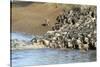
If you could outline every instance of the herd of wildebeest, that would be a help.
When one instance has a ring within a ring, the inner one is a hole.
[[[56,19],[57,23],[56,21],[54,26],[53,26],[51,31],[47,31],[47,32],[43,37],[43,38],[38,39],[36,38],[32,39],[33,46],[34,44],[35,43],[39,43],[40,45],[44,45],[49,48],[63,48],[78,49],[88,51],[90,49],[96,49],[96,24],[97,17],[96,12],[96,6],[78,6],[80,7],[75,7],[69,10],[64,9],[63,8],[62,13],[59,14]]]

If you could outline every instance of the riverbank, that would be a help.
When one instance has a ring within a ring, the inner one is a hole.
[[[26,2],[19,2],[17,3],[12,3],[12,9],[11,7],[12,13],[12,23],[11,21],[12,25],[12,32],[24,32],[28,34],[32,34],[41,35],[45,34],[48,30],[52,30],[52,26],[55,24],[56,20],[56,17],[59,16],[57,15],[61,13],[63,8],[67,9],[68,10],[72,8],[72,7],[76,5],[65,4],[61,5],[63,4],[57,4],[57,8],[56,9],[56,4],[54,3],[45,3],[37,2],[39,3],[33,2],[30,3]],[[45,18],[49,19],[50,21],[49,26],[45,26],[45,27],[40,24],[46,23],[45,22]]]
[[[25,25],[20,27],[23,27],[25,31],[27,30],[24,28],[31,28],[31,24],[32,25],[32,29],[28,29],[32,31],[31,32],[35,29],[34,33],[36,33],[36,31],[38,31],[37,35],[41,35],[39,34],[43,33],[42,37],[38,38],[36,37],[32,38],[29,42],[14,40],[12,44],[13,44],[12,47],[14,49],[22,49],[39,48],[65,48],[76,49],[88,51],[90,49],[96,49],[96,22],[97,18],[96,11],[96,6],[88,6],[90,5],[83,6],[79,5],[81,6],[75,5],[77,6],[72,7],[73,5],[71,6],[69,10],[67,9],[68,5],[63,5],[63,7],[59,4],[61,6],[57,7],[54,7],[54,4],[41,3],[37,3],[29,5],[27,7],[25,6],[21,6],[20,4],[20,8],[15,6],[12,7],[13,11],[11,12],[16,14],[12,16],[15,16],[11,18],[13,19],[13,20],[12,29],[13,29],[17,26],[13,26],[18,24],[13,24],[16,22],[14,17],[16,16],[23,16],[21,14],[25,14],[24,15],[24,17],[20,19],[24,21],[23,22],[28,22],[28,24],[24,23],[25,24],[21,24],[22,22],[19,22],[19,23],[18,27],[21,31],[22,28],[19,27],[20,25]],[[32,9],[33,14],[28,14],[31,12],[25,12],[21,11],[18,13],[20,13],[19,15],[15,13],[18,10],[16,9],[21,10],[28,9],[28,11],[30,11],[29,9],[33,8],[33,6],[35,10]],[[46,17],[45,19],[42,17],[48,16],[50,18],[54,17],[53,19],[56,21],[52,21]],[[48,8],[47,10],[39,10],[39,8],[37,8],[41,6],[41,9],[43,8],[44,9]],[[31,19],[35,18],[34,19],[34,21],[39,21],[37,22],[33,22]],[[25,26],[29,24],[29,26],[25,27]],[[29,16],[30,17],[25,17],[25,16]],[[51,12],[51,10],[53,11],[55,12]],[[53,23],[51,26],[51,22]],[[65,9],[64,6],[66,7]],[[60,9],[61,11],[58,10]],[[30,19],[27,18],[32,18]],[[20,12],[24,12],[22,13]],[[42,20],[43,22],[42,24]],[[53,13],[55,14],[52,14]],[[56,14],[58,15],[55,15]],[[30,16],[31,15],[33,16]],[[48,21],[49,20],[51,21]],[[35,27],[36,26],[38,27]]]
[[[11,51],[22,50],[34,50],[47,49],[54,49],[57,50],[55,49],[62,50],[74,50],[72,49],[60,48],[50,48],[44,47],[46,48],[38,47],[37,48],[32,46],[30,47],[24,47],[16,48],[12,48]],[[77,49],[76,48],[76,50],[77,50]]]
[[[37,49],[44,48],[48,48],[43,45],[25,45],[23,46],[19,46],[14,48],[13,46],[11,49],[12,50],[22,50],[33,49]]]

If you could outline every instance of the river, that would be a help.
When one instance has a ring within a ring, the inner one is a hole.
[[[12,55],[11,59],[12,63],[12,67],[21,67],[28,66],[41,65],[56,64],[65,64],[70,63],[85,62],[91,62],[96,61],[96,50],[90,50],[86,52],[81,52],[78,50],[74,50],[76,49],[72,50],[59,49],[47,48],[44,48],[40,49],[35,49],[21,50],[16,50],[12,51],[11,57]]]
[[[44,48],[40,49],[34,49],[18,50],[13,50],[11,53],[11,61],[12,67],[19,67],[30,66],[41,65],[56,64],[64,64],[71,63],[86,62],[91,62],[96,61],[96,50],[90,50],[86,52],[83,52],[83,53],[78,50],[72,49],[74,50],[70,49],[65,49],[67,50],[63,49],[59,49],[47,48]],[[13,32],[12,35],[11,39],[15,39],[29,41],[33,38],[35,37],[32,35],[30,35],[22,33],[17,32]]]

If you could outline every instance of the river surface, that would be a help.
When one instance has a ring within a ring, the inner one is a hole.
[[[21,67],[28,66],[41,65],[56,64],[65,64],[70,63],[85,62],[91,62],[96,61],[96,50],[90,50],[86,52],[81,52],[78,50],[69,50],[57,49],[47,48],[44,48],[40,49],[34,49],[20,50],[13,50],[11,55],[12,55],[11,59],[12,63],[12,67]]]

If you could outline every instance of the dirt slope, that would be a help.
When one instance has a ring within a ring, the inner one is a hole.
[[[44,3],[46,4],[42,3],[32,3],[29,5],[25,6],[21,6],[15,7],[17,6],[12,5],[12,32],[23,32],[31,34],[36,34],[41,35],[48,31],[49,30],[51,30],[52,25],[55,25],[53,24],[57,21],[55,20],[57,15],[59,15],[60,12],[61,14],[62,9],[63,9],[61,5],[57,5],[59,6],[56,8],[56,4],[52,4]],[[50,21],[50,26],[43,27],[41,24],[45,22],[44,19],[44,18],[48,18]]]

